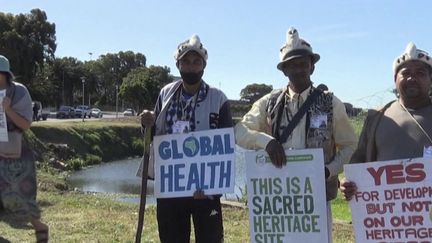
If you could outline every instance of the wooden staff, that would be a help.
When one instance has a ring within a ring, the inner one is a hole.
[[[144,224],[144,218],[146,202],[147,186],[148,175],[149,159],[150,150],[151,136],[151,128],[146,127],[144,131],[144,150],[143,159],[142,178],[141,189],[140,200],[140,204],[137,229],[135,243],[140,243],[141,241],[141,237]]]

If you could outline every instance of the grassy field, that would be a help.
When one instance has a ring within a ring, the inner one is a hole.
[[[43,211],[43,221],[50,224],[51,242],[133,242],[136,228],[138,205],[119,201],[119,195],[83,193],[70,191],[62,191],[58,188],[64,188],[64,174],[50,173],[38,171],[39,185],[38,202]],[[248,213],[246,209],[225,206],[223,209],[225,242],[249,242],[249,232]],[[354,242],[353,237],[352,227],[349,223],[350,215],[346,202],[339,198],[333,201],[333,216],[334,220],[333,233],[335,243],[345,243]],[[0,222],[0,236],[12,242],[34,242],[34,231],[28,227],[19,229],[13,228],[4,222]],[[159,242],[155,210],[155,205],[147,207],[145,218],[146,222],[142,242]],[[0,242],[7,242],[0,238]]]
[[[42,219],[50,225],[51,242],[134,242],[134,238],[136,227],[138,205],[134,204],[118,202],[115,195],[96,195],[71,192],[60,193],[58,192],[39,192],[39,203],[44,211]],[[242,209],[230,207],[223,207],[225,242],[249,242],[249,236],[248,213],[246,209]],[[28,228],[24,229],[15,229],[1,222],[0,227],[1,236],[7,239],[11,242],[34,242],[33,230]],[[145,227],[142,242],[159,242],[158,237],[157,225],[155,216],[155,206],[149,206],[146,211],[145,220]],[[353,242],[353,238],[351,225],[344,223],[335,222],[333,231],[335,243],[344,243]]]
[[[83,193],[70,191],[62,191],[58,188],[65,188],[63,174],[54,174],[38,171],[39,185],[38,202],[43,211],[43,221],[50,225],[51,242],[134,242],[138,212],[138,204],[120,202],[120,195]],[[223,209],[225,242],[249,242],[249,230],[248,213],[246,209],[225,206]],[[351,216],[346,202],[339,197],[332,204],[334,222],[333,227],[333,238],[335,243],[345,243],[354,242],[352,227],[349,223]],[[19,228],[13,228],[8,224],[0,219],[0,243],[9,242],[34,242],[34,232],[30,227]],[[159,242],[156,218],[155,206],[153,205],[147,208],[145,217],[146,221],[143,235],[142,242]]]

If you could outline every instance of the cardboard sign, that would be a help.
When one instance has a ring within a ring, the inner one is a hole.
[[[323,154],[322,149],[308,149],[304,150],[286,150],[288,164],[281,169],[274,167],[265,151],[249,152],[245,153],[246,165],[247,183],[250,229],[250,236],[251,242],[300,242],[317,243],[327,242],[328,237],[327,224],[327,216]]]
[[[235,177],[235,155],[234,151],[235,145],[233,128],[226,128],[224,129],[217,129],[181,134],[173,134],[154,137],[155,173],[155,197],[160,198],[185,197],[192,196],[197,189],[203,189],[206,195],[210,195],[228,193],[234,193]]]
[[[432,182],[431,178],[432,166],[432,158],[416,158],[408,160],[397,160],[345,165],[345,174],[347,179],[356,183],[358,190],[351,200],[350,204],[355,232],[356,242],[368,243],[369,242],[403,242],[408,243],[420,242],[424,243],[431,242],[432,236]]]
[[[7,142],[9,141],[8,136],[7,123],[5,111],[4,111],[2,103],[3,102],[3,98],[6,97],[6,90],[1,90],[0,93],[0,142]]]

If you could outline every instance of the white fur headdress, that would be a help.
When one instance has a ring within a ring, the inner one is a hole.
[[[179,44],[177,49],[175,53],[174,54],[176,61],[178,61],[186,54],[191,51],[195,51],[205,60],[203,61],[207,61],[208,56],[207,51],[203,46],[198,35],[195,34],[191,36],[191,38]]]
[[[422,50],[416,48],[416,46],[413,42],[409,42],[407,46],[404,53],[400,56],[395,59],[393,63],[393,71],[395,75],[396,73],[403,64],[409,61],[415,61],[415,60],[423,62],[430,66],[432,69],[432,60],[428,53]]]
[[[282,64],[292,59],[303,56],[310,55],[312,58],[314,64],[320,59],[319,55],[313,52],[312,48],[309,43],[299,37],[298,31],[294,27],[290,27],[287,32],[286,37],[286,42],[280,50],[279,57],[280,61],[277,66],[278,70],[282,70]]]

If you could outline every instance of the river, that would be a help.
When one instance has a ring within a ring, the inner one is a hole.
[[[120,160],[96,165],[73,173],[68,179],[68,184],[72,187],[85,192],[112,193],[120,194],[120,200],[130,202],[139,202],[139,197],[141,185],[141,179],[135,175],[140,163],[141,158],[134,158],[132,159]],[[246,195],[245,188],[245,163],[242,148],[236,146],[236,155],[235,166],[236,170],[235,185],[235,192],[232,194],[227,194],[223,195],[223,199],[232,200],[238,200]],[[147,188],[147,203],[151,204],[155,203],[155,199],[153,195],[153,181],[149,180]]]

